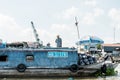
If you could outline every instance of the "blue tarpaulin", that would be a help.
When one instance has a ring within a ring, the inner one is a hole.
[[[77,42],[77,45],[88,44],[94,43],[97,44],[103,44],[105,42],[103,40],[95,36],[85,36],[81,38],[80,41]]]

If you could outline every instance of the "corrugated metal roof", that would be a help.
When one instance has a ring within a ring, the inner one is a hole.
[[[120,47],[120,44],[102,44],[103,46],[107,46],[116,47]]]

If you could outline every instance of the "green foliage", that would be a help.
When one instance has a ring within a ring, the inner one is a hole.
[[[105,76],[106,75],[107,76],[116,75],[117,74],[116,70],[115,72],[113,68],[107,68]]]
[[[102,74],[101,70],[98,70],[94,75],[96,76],[94,77],[103,76],[103,72]]]
[[[102,49],[102,48],[101,44],[97,44],[97,49]]]
[[[99,69],[95,74],[96,77],[101,76],[101,77],[104,76],[113,76],[117,74],[117,71],[114,71],[114,68],[107,68],[106,73],[102,73],[101,69],[100,71]]]

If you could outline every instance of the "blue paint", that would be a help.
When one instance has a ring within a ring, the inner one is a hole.
[[[74,50],[70,48],[64,48],[66,49],[60,48],[56,49],[52,48],[48,49],[18,49],[7,48],[3,49],[0,49],[0,56],[4,56],[3,55],[7,56],[7,61],[0,61],[0,68],[15,68],[20,64],[22,63],[23,64],[28,68],[34,67],[35,68],[68,68],[73,64],[77,64],[78,60],[78,54],[76,50],[74,48]],[[26,56],[33,56],[33,60],[31,61],[27,61],[26,58],[27,60]]]
[[[0,43],[0,49],[3,48],[5,48],[6,47],[6,43]]]

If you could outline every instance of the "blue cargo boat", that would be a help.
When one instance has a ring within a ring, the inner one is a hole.
[[[18,43],[4,44],[4,46],[0,48],[0,76],[12,76],[12,77],[16,75],[17,77],[20,76],[25,76],[23,77],[30,76],[38,76],[36,77],[45,76],[78,76],[89,75],[94,73],[102,67],[102,63],[97,62],[95,58],[89,55],[88,57],[86,54],[79,54],[76,48],[58,47],[47,47],[39,48],[29,47],[25,45],[25,43],[21,42],[23,43]]]
[[[7,47],[9,48],[1,48],[0,51],[0,68],[14,68],[18,70],[19,72],[23,72],[28,68],[67,68],[71,70],[72,71],[77,71],[78,69],[78,54],[76,49],[70,48],[39,48],[41,49],[37,48],[13,48]]]

